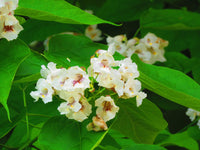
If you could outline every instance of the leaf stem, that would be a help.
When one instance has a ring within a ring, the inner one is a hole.
[[[27,105],[26,100],[26,96],[25,92],[26,88],[27,87],[23,88],[22,93],[23,91],[23,97],[24,105],[26,113],[26,118],[25,116],[26,120],[27,132],[27,140],[29,140],[30,136],[29,122],[28,115]]]
[[[141,29],[140,26],[135,33],[133,37],[133,38],[137,36]]]

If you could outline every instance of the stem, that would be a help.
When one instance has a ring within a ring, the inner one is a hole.
[[[104,150],[106,149],[104,146],[100,145],[98,145],[98,147]]]
[[[185,131],[185,130],[196,123],[197,123],[197,122],[200,118],[200,117],[197,117],[196,119],[186,126],[177,132],[178,133]]]
[[[38,116],[45,117],[49,118],[53,116],[50,116],[42,114],[38,114],[30,113],[26,113],[30,116]]]
[[[135,33],[133,37],[136,37],[140,31],[141,30],[140,26]]]
[[[102,89],[95,94],[91,97],[87,100],[89,101],[98,95],[102,93],[105,89],[104,87],[103,89]]]
[[[24,105],[26,113],[26,118],[25,116],[26,120],[27,132],[27,140],[29,140],[30,134],[29,124],[28,115],[27,105],[26,101],[26,97],[25,92],[26,88],[25,87],[22,91],[23,93],[23,97]]]

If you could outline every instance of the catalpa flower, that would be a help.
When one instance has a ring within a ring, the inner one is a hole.
[[[137,69],[137,65],[135,63],[134,64],[130,58],[127,58],[118,62],[120,67],[119,70],[120,74],[121,72],[122,78],[125,80],[123,81],[127,81],[129,77],[130,78],[135,78],[139,77],[139,71]]]
[[[200,112],[190,108],[188,108],[187,112],[186,110],[186,115],[191,119],[189,120],[194,121],[196,117],[200,116]]]
[[[17,38],[17,37],[21,30],[23,30],[23,27],[19,24],[18,20],[14,17],[14,13],[13,11],[17,8],[18,4],[18,0],[4,0],[0,2],[0,38],[5,38],[9,41]]]
[[[95,106],[97,106],[96,114],[100,117],[106,122],[114,118],[116,114],[119,110],[119,107],[115,105],[115,104],[112,98],[109,96],[103,97],[105,96],[101,96],[100,98],[95,101]]]
[[[72,67],[71,67],[66,71],[70,72],[68,74],[69,79],[67,80],[66,80],[65,84],[63,88],[65,89],[63,90],[72,91],[76,89],[85,89],[90,87],[90,82],[89,77],[86,73],[86,72],[81,69],[80,67],[76,66]]]
[[[125,55],[125,53],[127,49],[126,42],[127,40],[125,35],[117,35],[119,36],[112,37],[108,37],[107,39],[108,47],[109,45],[108,52],[111,53],[113,55],[115,52],[116,51],[123,55]]]
[[[101,33],[102,35],[101,29],[100,31],[97,27],[97,25],[91,25],[87,27],[85,31],[85,35],[93,41],[101,41],[102,40]]]
[[[110,53],[106,52],[102,53],[101,53],[98,58],[91,58],[91,64],[93,71],[93,72],[98,73],[106,72],[110,72],[111,66],[114,66],[115,64],[114,58],[113,57]]]
[[[19,23],[18,21],[13,15],[9,14],[8,15],[2,16],[0,16],[0,38],[5,38],[9,41],[17,38],[17,37],[21,30],[22,32],[23,28]]]
[[[100,117],[99,116],[95,116],[92,118],[92,122],[87,125],[87,130],[90,131],[92,130],[98,132],[98,131],[107,130],[108,129],[107,125],[104,120]]]
[[[111,68],[110,72],[108,73],[101,73],[97,76],[96,81],[99,82],[98,85],[103,87],[113,89],[117,92],[119,96],[123,95],[123,89],[124,83],[121,79],[121,75],[119,71]]]
[[[84,94],[84,90],[80,89],[77,89],[73,91],[60,90],[62,91],[57,91],[57,93],[61,99],[63,99],[70,102],[73,101],[79,101],[80,99]]]
[[[37,102],[40,97],[42,99],[44,103],[52,102],[52,95],[54,94],[54,90],[52,88],[51,84],[44,79],[39,79],[36,85],[36,87],[37,91],[32,91],[30,94]]]
[[[81,122],[86,119],[88,118],[88,117],[91,113],[92,112],[91,108],[92,108],[90,104],[89,104],[85,98],[80,98],[80,100],[78,101],[72,100],[74,101],[68,102],[60,103],[62,104],[58,107],[58,111],[59,110],[61,114],[65,114],[67,118],[76,120],[80,122]]]

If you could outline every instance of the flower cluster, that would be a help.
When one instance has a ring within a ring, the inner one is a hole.
[[[42,99],[44,103],[47,103],[52,101],[52,96],[53,94],[57,94],[61,99],[65,100],[58,108],[61,114],[65,114],[69,119],[74,119],[81,122],[89,116],[91,112],[91,106],[87,101],[87,100],[84,96],[84,90],[90,86],[90,81],[88,76],[84,70],[77,66],[72,67],[68,69],[63,68],[59,69],[56,68],[56,64],[51,62],[47,65],[47,69],[43,64],[41,71],[41,76],[44,78],[39,79],[36,86],[37,91],[32,92],[30,93],[33,98],[37,101],[40,97]]]
[[[23,28],[19,23],[19,22],[14,16],[14,10],[17,8],[18,4],[18,0],[1,0],[0,3],[0,38],[5,38],[9,41],[17,38],[18,35],[21,30],[23,30]]]
[[[71,67],[67,69],[63,68],[57,68],[55,63],[49,62],[46,68],[43,64],[40,72],[42,77],[39,79],[36,85],[37,91],[32,91],[30,94],[37,102],[40,97],[44,103],[52,102],[53,95],[58,95],[63,101],[58,108],[61,115],[66,115],[67,118],[75,120],[81,122],[89,117],[92,112],[92,106],[89,102],[92,98],[96,99],[94,103],[96,107],[96,115],[93,117],[92,122],[87,125],[87,129],[96,131],[107,130],[107,126],[106,122],[114,118],[119,109],[115,104],[114,100],[108,95],[105,96],[101,93],[100,97],[94,93],[94,95],[92,90],[88,90],[87,92],[92,92],[89,95],[93,94],[93,97],[86,97],[84,93],[87,88],[94,87],[91,83],[97,82],[98,86],[104,89],[111,89],[121,98],[127,99],[128,98],[136,97],[137,105],[138,106],[142,105],[142,100],[146,97],[145,93],[140,91],[141,89],[141,85],[140,81],[136,79],[139,75],[136,64],[132,62],[130,58],[127,58],[116,62],[112,55],[108,51],[104,50],[98,50],[96,54],[99,57],[91,57],[91,64],[88,69],[88,75],[84,70],[77,66]],[[90,81],[91,78],[93,82]]]
[[[136,96],[137,106],[139,106],[142,104],[142,100],[146,97],[145,93],[140,91],[141,89],[141,82],[135,78],[139,77],[139,73],[137,69],[137,65],[135,63],[134,64],[130,58],[125,58],[124,60],[116,61],[115,61],[113,57],[108,51],[102,50],[98,50],[97,53],[98,57],[97,58],[95,57],[91,58],[91,64],[89,68],[88,69],[89,76],[94,77],[98,83],[98,85],[107,88],[114,90],[118,95],[119,97],[127,99],[127,98],[131,98]]]
[[[167,45],[168,47],[168,41],[166,41],[158,37],[154,34],[152,33],[148,33],[145,37],[141,39],[135,38],[128,40],[127,39],[125,35],[120,35],[113,37],[109,37],[107,38],[107,42],[109,47],[108,51],[112,54],[116,53],[114,52],[116,51],[125,56],[126,57],[131,57],[134,53],[138,54],[139,58],[144,62],[150,64],[152,64],[156,62],[157,61],[163,62],[167,60],[165,59],[164,54],[164,49]]]
[[[200,112],[190,108],[188,108],[187,112],[186,110],[186,115],[189,116],[190,120],[193,121],[198,117],[199,118],[200,117]],[[198,119],[197,126],[198,124],[199,129],[200,127],[200,119]]]

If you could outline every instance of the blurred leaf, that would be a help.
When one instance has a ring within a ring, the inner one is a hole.
[[[185,112],[185,107],[176,103],[172,101],[169,101],[169,100],[165,98],[150,91],[145,90],[146,94],[147,92],[148,98],[149,100],[155,104],[160,108],[164,110],[171,110],[169,111],[176,110],[184,110]]]
[[[192,126],[187,129],[187,131],[188,135],[194,139],[194,140],[199,141],[200,141],[200,130],[198,126],[196,125],[194,126]]]
[[[82,36],[66,35],[58,35],[53,37],[52,37],[49,42],[49,48],[45,53],[46,58],[50,61],[52,61],[62,65],[63,67],[70,66],[78,65],[81,66],[88,67],[90,63],[90,59],[93,54],[99,49],[107,49],[107,45],[106,47],[105,45],[92,42],[91,40],[86,37]],[[70,63],[67,59],[68,57],[71,61]]]
[[[96,16],[96,11],[97,13],[100,8],[101,10],[102,5],[107,1],[105,0],[99,0],[101,1],[93,0],[77,0],[77,1],[82,9],[87,10],[92,10]]]
[[[40,20],[50,21],[54,21],[62,23],[77,24],[93,24],[108,23],[114,25],[114,24],[108,21],[103,20],[97,17],[85,12],[77,7],[74,6],[67,2],[63,0],[50,0],[52,1],[46,0],[20,0],[19,2],[19,6],[15,12],[15,14],[19,15],[28,16],[28,17]]]
[[[156,137],[159,132],[167,127],[167,123],[164,119],[161,112],[158,107],[149,101],[150,100],[145,99],[140,107],[137,107],[136,104],[135,99],[128,99],[126,100],[119,100],[117,104],[120,108],[117,118],[114,125],[113,124],[113,128],[119,131],[124,135],[132,139],[136,142],[139,143],[148,144],[152,144]]]
[[[133,60],[137,63],[140,74],[139,80],[141,81],[143,86],[149,90],[158,94],[172,101],[187,107],[195,109],[200,111],[200,94],[199,96],[200,90],[200,86],[196,82],[186,75],[179,71],[171,69],[164,67],[157,66],[146,64],[140,61],[138,57],[135,55],[132,56]]]
[[[192,67],[191,60],[189,58],[182,54],[177,52],[166,52],[165,56],[167,60],[166,62],[160,63],[160,65],[168,67],[174,69],[178,70],[184,73],[187,73],[191,71]]]
[[[42,41],[46,39],[47,39],[47,37],[51,36],[51,35],[63,32],[69,32],[84,33],[85,27],[86,26],[80,25],[76,25],[66,24],[49,21],[43,21],[31,19],[30,19],[25,23],[23,24],[24,30],[20,33],[19,38],[24,40],[27,44],[29,44],[33,41]]]
[[[3,39],[4,40],[0,40],[0,60],[1,58],[0,65],[0,103],[2,103],[6,110],[8,114],[8,118],[9,116],[9,111],[7,105],[7,98],[8,98],[12,83],[16,72],[20,64],[27,58],[30,53],[30,51],[28,47],[21,41],[20,40],[16,40],[9,42]]]
[[[109,133],[116,142],[120,145],[123,150],[135,150],[133,149],[138,150],[164,150],[166,149],[159,146],[155,145],[142,144],[138,144],[136,143],[132,140],[126,137],[125,137],[117,131],[115,130],[110,130]]]
[[[79,123],[73,120],[68,119],[64,116],[58,116],[60,117],[55,117],[48,120],[43,127],[40,134],[39,139],[39,144],[44,148],[42,149],[55,150],[63,150],[67,149],[80,150],[80,149],[85,150],[94,149],[101,141],[107,132],[108,131],[103,132],[99,132],[87,131],[86,126],[88,122]]]
[[[163,133],[163,134],[168,136],[168,137],[158,143],[155,144],[165,146],[170,146],[174,145],[186,148],[189,150],[199,150],[199,147],[197,142],[188,135],[187,131],[185,132],[173,134],[165,132],[167,133]],[[162,137],[162,134],[161,135]]]
[[[18,20],[21,25],[25,23],[26,22],[25,18],[24,18],[20,16],[15,16],[17,20]]]
[[[149,0],[119,0],[115,1],[111,0],[107,0],[102,7],[97,13],[96,15],[102,18],[115,22],[121,22],[138,20],[143,13],[150,8],[162,8],[163,6],[163,5],[162,1],[156,0],[151,1]]]
[[[198,18],[200,17],[200,14],[192,12],[182,10],[174,9],[169,9],[159,10],[151,9],[145,13],[144,14],[141,18],[141,20],[140,18],[141,28],[155,29],[170,30],[199,30],[200,28],[200,22]]]

